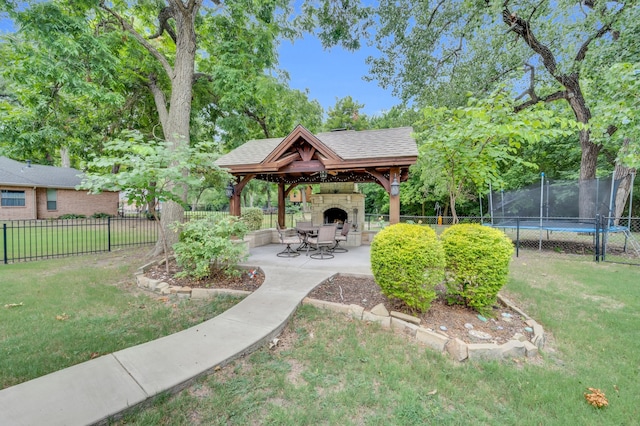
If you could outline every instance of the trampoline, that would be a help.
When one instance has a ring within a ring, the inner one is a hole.
[[[616,200],[617,191],[623,179],[617,180],[612,177],[583,181],[550,181],[542,172],[540,183],[516,190],[506,191],[489,191],[489,202],[490,222],[483,225],[506,230],[517,230],[519,243],[520,230],[539,231],[538,246],[542,250],[544,230],[548,239],[553,232],[575,233],[581,235],[593,235],[597,253],[599,233],[602,233],[603,249],[606,244],[606,233],[625,233],[625,246],[627,238],[631,238],[629,227],[619,225],[620,218],[615,218],[616,201],[626,205],[626,200]],[[627,224],[631,223],[632,204],[629,200],[628,218]],[[635,175],[631,174],[624,179],[631,179],[631,192]],[[583,217],[580,216],[580,206],[583,210]],[[580,197],[584,197],[581,206]],[[527,232],[529,239],[533,236]],[[633,199],[631,193],[628,200]],[[588,216],[584,217],[585,210]]]

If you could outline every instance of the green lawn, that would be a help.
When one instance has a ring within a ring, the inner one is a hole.
[[[5,250],[9,262],[23,260],[47,258],[76,254],[99,252],[124,246],[150,244],[156,242],[158,232],[155,222],[144,219],[125,219],[115,218],[108,221],[104,219],[41,220],[35,221],[12,221],[0,223],[0,264],[4,261]]]
[[[640,288],[637,281],[638,267],[544,257],[534,252],[524,252],[512,262],[511,277],[504,293],[545,326],[549,342],[540,359],[458,363],[390,331],[304,306],[297,312],[276,349],[265,348],[232,363],[176,395],[159,397],[151,408],[128,414],[119,424],[158,425],[272,424],[285,425],[337,424],[420,425],[426,424],[535,425],[624,425],[637,424],[640,408],[637,403],[640,392]],[[103,354],[165,335],[215,316],[238,301],[226,299],[207,302],[169,303],[136,290],[131,273],[141,264],[143,251],[130,251],[0,266],[0,387],[9,386]],[[586,403],[583,395],[589,386],[602,389],[610,402],[608,408],[597,410]]]
[[[333,424],[414,425],[434,424],[527,425],[638,425],[640,385],[640,291],[637,267],[541,257],[536,253],[525,253],[513,261],[511,279],[504,292],[538,320],[549,334],[549,342],[541,358],[535,361],[469,362],[461,364],[376,326],[319,311],[307,306],[301,308],[283,335],[281,344],[274,351],[264,348],[245,358],[236,361],[175,396],[160,398],[154,407],[128,416],[120,424],[134,425],[257,424],[297,425]],[[583,395],[589,386],[605,391],[610,406],[599,410],[587,404]]]
[[[108,253],[0,266],[0,389],[88,360],[93,356],[102,355],[177,332],[215,316],[237,303],[237,298],[219,298],[212,302],[196,301],[168,301],[137,290],[133,272],[144,263],[143,255],[148,251],[148,246],[137,250],[124,250]]]

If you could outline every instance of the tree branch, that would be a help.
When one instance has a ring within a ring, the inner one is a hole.
[[[193,83],[195,83],[200,80],[203,79],[208,81],[211,82],[213,81],[213,77],[210,75],[205,73],[197,72],[193,74]]]
[[[577,62],[584,60],[587,51],[591,42],[598,38],[602,37],[605,34],[611,30],[611,24],[606,24],[601,28],[593,35],[587,38],[587,40],[583,43],[578,52],[574,60]]]
[[[564,99],[568,99],[568,91],[558,91],[551,94],[541,98],[536,97],[535,100],[533,98],[514,107],[514,111],[517,112],[521,111],[539,102],[544,102],[546,103],[558,100]]]
[[[158,15],[158,27],[156,33],[148,37],[148,39],[154,39],[160,37],[165,30],[176,44],[177,40],[176,33],[169,23],[168,20],[174,18],[174,9],[170,6],[161,9]]]
[[[427,26],[428,27],[430,27],[437,12],[441,5],[445,3],[446,0],[441,0],[434,8],[428,21]]]
[[[260,126],[261,127],[266,138],[270,138],[271,137],[267,127],[266,120],[264,116],[260,117],[255,113],[247,108],[247,109],[244,110],[245,115],[246,115],[256,121]]]
[[[553,77],[557,79],[556,70],[557,72],[555,57],[549,48],[538,41],[530,28],[529,22],[517,16],[516,13],[512,13],[505,7],[503,11],[503,21],[510,26],[509,30],[514,32],[523,38],[525,42],[531,49],[542,57],[545,67]]]
[[[154,98],[160,122],[163,128],[163,133],[166,128],[168,117],[168,113],[166,101],[166,96],[157,83],[157,76],[154,74],[150,74],[148,81],[148,86]]]
[[[518,101],[519,100],[528,94],[533,102],[538,103],[538,98],[535,92],[535,67],[534,67],[527,63],[525,63],[524,68],[529,71],[530,76],[530,80],[529,87],[514,99],[514,100]]]
[[[158,60],[165,71],[171,79],[173,76],[173,70],[167,59],[158,51],[143,37],[136,31],[130,23],[116,12],[107,6],[105,4],[104,0],[101,0],[100,5],[101,8],[113,16],[119,22],[123,29],[132,35],[151,55]]]

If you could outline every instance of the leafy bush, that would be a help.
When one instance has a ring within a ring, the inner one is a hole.
[[[65,214],[60,216],[57,218],[63,220],[72,219],[82,219],[86,218],[86,216],[81,214]]]
[[[173,245],[177,264],[184,270],[176,276],[181,277],[189,277],[200,279],[210,276],[215,271],[219,271],[227,275],[233,275],[238,273],[237,267],[238,263],[246,259],[247,255],[244,245],[235,243],[232,237],[242,239],[247,231],[246,225],[235,216],[225,217],[208,217],[204,219],[190,221],[183,224],[178,224],[174,227],[180,232],[179,242]]]
[[[99,212],[96,212],[89,217],[98,219],[102,218],[108,218],[112,216],[107,213]]]
[[[462,304],[471,307],[480,312],[486,312],[496,301],[498,292],[507,282],[510,261],[514,250],[512,242],[502,231],[477,224],[457,224],[444,231],[441,237],[446,258],[447,280],[447,287],[449,302]]]
[[[434,231],[430,228],[417,225],[405,224],[395,224],[381,230],[375,237],[371,245],[371,264],[375,280],[380,286],[383,293],[388,297],[402,300],[411,308],[423,312],[428,310],[432,300],[436,297],[435,286],[443,280],[445,262],[443,249]]]
[[[245,208],[242,212],[242,218],[241,216],[242,221],[246,224],[249,231],[255,231],[261,229],[263,222],[263,217],[264,215],[262,209],[258,208]]]

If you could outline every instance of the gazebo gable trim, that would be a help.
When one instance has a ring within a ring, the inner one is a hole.
[[[317,158],[324,164],[325,161],[334,162],[340,162],[345,161],[332,150],[328,147],[307,129],[299,123],[294,130],[286,137],[277,146],[260,164],[264,166],[272,165],[276,165],[278,169],[295,161],[310,161],[316,152],[318,153]],[[289,151],[299,140],[303,140],[312,149],[297,150],[298,155],[294,155]]]

